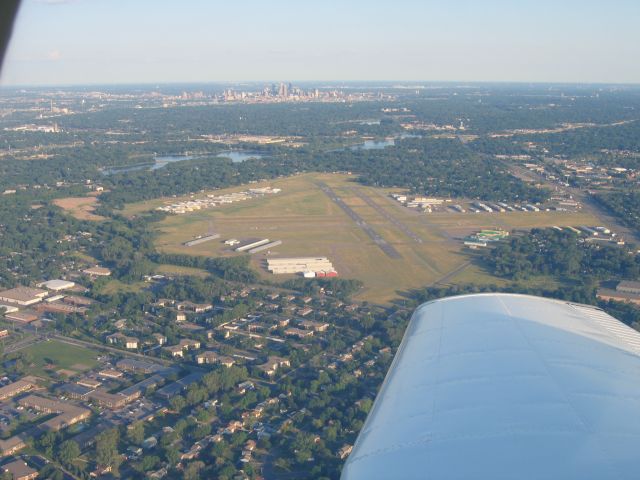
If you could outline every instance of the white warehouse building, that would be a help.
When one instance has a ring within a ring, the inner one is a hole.
[[[274,274],[287,274],[308,272],[331,271],[335,271],[335,270],[330,260],[326,257],[296,257],[294,258],[269,258],[267,261],[267,267],[268,271]]]

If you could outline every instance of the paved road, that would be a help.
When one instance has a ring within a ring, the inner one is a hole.
[[[401,222],[378,204],[373,201],[372,199],[359,189],[351,187],[351,191],[371,207],[379,213],[379,214],[390,222],[406,235],[417,243],[422,244],[423,240],[416,234],[408,228],[405,224]]]
[[[374,242],[387,256],[393,259],[398,259],[402,258],[401,254],[390,244],[385,240],[370,226],[333,191],[328,185],[323,182],[317,182],[318,187],[352,219]]]
[[[432,285],[445,284],[452,278],[464,270],[471,265],[472,261],[467,261],[462,264],[449,272],[431,284]]]

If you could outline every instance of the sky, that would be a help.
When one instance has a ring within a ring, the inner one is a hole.
[[[398,81],[624,83],[640,83],[640,0],[298,0],[23,0],[0,79],[2,85],[55,85],[259,81]]]

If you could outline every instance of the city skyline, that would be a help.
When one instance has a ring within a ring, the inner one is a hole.
[[[557,6],[549,0],[539,2],[494,0],[480,4],[460,0],[451,5],[409,0],[371,4],[357,0],[344,5],[337,2],[299,4],[286,0],[266,5],[253,0],[224,4],[192,0],[177,7],[172,2],[141,0],[135,2],[87,0],[25,0],[19,12],[0,82],[4,85],[43,85],[167,83],[252,82],[285,79],[295,82],[313,81],[502,82],[584,83],[640,83],[640,67],[633,59],[640,57],[640,34],[633,24],[640,14],[640,5],[629,0],[620,0],[606,6],[600,1],[578,2],[571,0]]]

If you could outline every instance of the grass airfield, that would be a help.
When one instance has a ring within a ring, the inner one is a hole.
[[[353,176],[337,174],[304,174],[261,183],[221,190],[215,193],[239,191],[252,187],[267,186],[282,188],[281,193],[181,215],[173,215],[155,224],[157,249],[164,252],[211,256],[239,256],[223,243],[226,239],[270,238],[284,243],[269,252],[263,251],[252,256],[252,265],[264,278],[286,280],[290,275],[274,276],[265,271],[263,264],[268,255],[281,257],[298,256],[328,256],[342,278],[362,279],[365,287],[356,298],[377,303],[385,303],[398,296],[399,292],[431,284],[443,279],[448,283],[504,283],[473,262],[453,275],[448,275],[470,260],[469,251],[464,248],[460,238],[481,228],[526,229],[535,227],[595,224],[599,221],[589,213],[551,212],[467,213],[441,212],[425,214],[403,207],[387,195],[394,190],[366,187],[356,183]],[[389,258],[350,217],[317,186],[318,181],[324,182],[369,225],[398,251],[402,258]],[[124,213],[129,216],[189,197],[160,199],[128,205]],[[207,234],[210,228],[222,236],[218,239],[188,248],[182,244],[194,237]],[[395,219],[395,224],[358,196],[357,192],[366,196]],[[420,244],[397,226],[398,221],[422,240]],[[167,273],[171,273],[170,267],[161,266]]]

